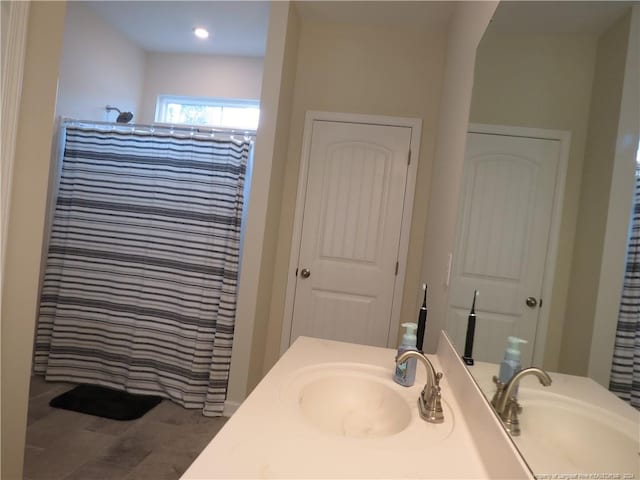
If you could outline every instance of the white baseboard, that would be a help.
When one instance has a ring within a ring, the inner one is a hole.
[[[241,403],[235,401],[225,400],[223,413],[222,415],[226,417],[231,417],[239,407]]]

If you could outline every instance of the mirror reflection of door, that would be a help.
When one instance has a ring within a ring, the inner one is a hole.
[[[557,177],[560,161],[561,144],[558,140],[496,134],[470,133],[468,137],[458,231],[452,271],[448,318],[448,329],[458,349],[464,348],[468,314],[475,289],[480,291],[476,306],[477,321],[473,355],[475,359],[497,363],[502,360],[507,337],[511,335],[525,339],[528,343],[521,347],[523,365],[531,365],[537,328],[540,321],[545,263],[548,254]]]

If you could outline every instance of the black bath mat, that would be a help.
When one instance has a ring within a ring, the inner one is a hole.
[[[52,399],[49,404],[52,407],[75,411],[87,414],[117,420],[133,420],[141,417],[161,402],[162,398],[157,396],[133,394],[104,387],[91,385],[80,385]]]

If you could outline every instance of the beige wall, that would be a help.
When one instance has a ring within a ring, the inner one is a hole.
[[[240,278],[238,303],[227,398],[231,405],[241,402],[260,378],[264,339],[261,335],[264,331],[271,293],[274,243],[277,237],[277,229],[273,226],[278,220],[280,210],[278,190],[282,173],[283,150],[288,134],[292,90],[283,88],[292,84],[295,72],[293,67],[296,54],[298,19],[289,2],[271,3],[262,88],[260,124],[256,139],[250,196],[248,206]]]
[[[447,37],[444,76],[437,120],[436,147],[433,164],[427,221],[424,238],[424,253],[422,265],[422,276],[429,284],[430,308],[425,343],[426,351],[435,351],[439,331],[445,328],[448,294],[448,290],[445,284],[449,255],[453,250],[464,159],[465,146],[474,77],[473,73],[477,47],[497,6],[498,2],[458,2]]]
[[[29,2],[2,2],[0,15],[1,19],[1,31],[2,37],[0,45],[2,52],[1,81],[0,161],[0,289],[4,273],[8,226],[11,198],[11,191],[17,129],[21,98],[23,74],[26,48],[29,6]]]
[[[506,34],[487,32],[478,49],[470,122],[549,129],[566,130],[571,132],[571,142],[563,205],[553,294],[550,300],[548,333],[543,367],[557,371],[562,336],[578,208],[593,75],[595,64],[597,36],[593,35],[570,35]]]
[[[277,227],[279,223],[283,204],[283,184],[285,180],[285,170],[287,166],[287,150],[291,130],[294,126],[295,119],[292,115],[294,85],[296,78],[296,61],[298,57],[300,30],[299,18],[293,7],[289,16],[287,36],[285,47],[282,80],[281,86],[282,92],[278,109],[279,115],[273,159],[273,166],[267,213],[267,233],[264,246],[260,282],[260,293],[256,313],[256,325],[253,335],[251,365],[248,385],[249,391],[260,381],[263,375],[263,365],[265,352],[269,345],[268,329],[272,298],[272,288],[275,288],[274,273],[276,266],[276,253],[280,243]]]
[[[176,95],[221,98],[250,99],[259,99],[262,81],[263,58],[252,57],[163,53],[148,52],[146,58],[146,67],[144,75],[144,87],[142,91],[142,99],[137,121],[144,123],[151,123],[155,121],[155,111],[156,103],[158,95]]]
[[[601,36],[598,42],[586,144],[579,207],[573,251],[572,267],[567,298],[564,327],[558,367],[562,372],[577,375],[586,375],[590,350],[604,241],[615,152],[623,84],[627,41],[629,29],[628,15]]]
[[[286,285],[292,233],[305,112],[313,110],[410,117],[422,118],[423,123],[417,181],[401,318],[413,318],[417,311],[414,307],[421,282],[420,267],[422,252],[422,238],[425,222],[438,106],[442,78],[445,31],[427,33],[418,29],[381,26],[375,27],[340,24],[305,22],[301,24],[292,118],[282,196],[282,210],[279,220],[272,228],[279,226],[276,261],[264,359],[264,374],[279,358]]]
[[[66,14],[63,49],[60,67],[58,101],[56,109],[56,115],[78,119],[104,121],[114,121],[117,116],[116,112],[107,115],[104,107],[109,104],[126,111],[138,112],[141,97],[145,64],[145,52],[127,39],[124,35],[106,23],[87,6],[80,2],[68,2]]]
[[[0,39],[1,57],[2,65],[4,66],[5,59],[6,55],[6,50],[8,42],[9,19],[11,12],[11,4],[8,2],[2,2],[0,5]]]
[[[2,479],[21,479],[25,439],[27,407],[33,338],[36,314],[41,252],[43,234],[58,71],[64,27],[65,4],[61,2],[31,2],[29,18],[26,57],[16,150],[6,263],[2,297],[1,365],[2,393]]]

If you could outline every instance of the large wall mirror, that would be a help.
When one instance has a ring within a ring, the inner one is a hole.
[[[631,2],[505,2],[501,2],[478,49],[458,227],[451,277],[447,323],[447,330],[462,355],[474,289],[478,291],[472,373],[490,400],[496,389],[491,376],[496,375],[510,335],[528,340],[521,348],[522,367],[538,366],[551,373],[554,383],[547,389],[533,375],[522,379],[520,391],[520,434],[513,439],[536,475],[553,474],[592,473],[640,476],[639,412],[608,392],[618,312],[624,276],[626,247],[633,199],[639,127],[638,122],[639,6]]]

